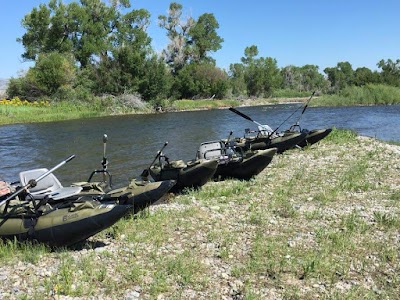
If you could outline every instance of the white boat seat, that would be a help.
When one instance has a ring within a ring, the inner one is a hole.
[[[27,190],[35,199],[41,199],[48,196],[54,200],[58,200],[70,197],[79,193],[82,191],[82,187],[78,186],[68,187],[63,187],[60,182],[53,173],[51,173],[38,182],[36,186]],[[45,168],[39,168],[41,169],[36,169],[20,172],[19,176],[21,185],[24,186],[28,184],[29,180],[37,178],[49,170]]]
[[[273,131],[271,127],[267,125],[259,125],[258,128],[259,132],[263,135],[270,135]]]
[[[217,159],[224,155],[224,149],[221,141],[213,141],[211,142],[206,142],[201,144],[198,151],[198,158],[210,160],[211,159]]]

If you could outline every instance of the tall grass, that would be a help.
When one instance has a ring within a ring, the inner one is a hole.
[[[104,114],[97,105],[80,103],[80,104],[61,102],[45,107],[21,106],[0,106],[0,124],[24,123],[37,122],[43,122],[65,120],[100,116]]]
[[[302,92],[289,89],[280,89],[278,90],[273,91],[272,96],[272,97],[285,98],[291,98],[304,97],[308,97],[312,94],[308,91]]]
[[[148,113],[153,110],[146,104],[142,102],[140,106],[129,103],[121,96],[120,98],[110,97],[96,98],[89,102],[72,101],[66,101],[54,102],[47,106],[17,105],[19,106],[7,105],[0,105],[0,125],[5,124],[21,123],[42,122],[57,121],[75,119],[95,117],[110,115],[141,113]]]
[[[341,106],[364,105],[385,105],[400,104],[400,88],[396,87],[378,84],[369,84],[363,87],[352,86],[347,87],[338,94],[332,95],[324,95],[316,99],[312,103],[313,105],[322,106]]]
[[[223,100],[216,100],[205,99],[201,100],[179,100],[175,101],[171,104],[172,109],[179,110],[184,110],[205,109],[210,109],[222,107],[236,106],[240,104],[240,102],[236,100],[229,100],[231,99]]]

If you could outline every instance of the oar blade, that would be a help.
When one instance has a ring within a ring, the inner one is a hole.
[[[248,120],[254,122],[250,117],[246,115],[232,107],[230,107],[229,110]]]

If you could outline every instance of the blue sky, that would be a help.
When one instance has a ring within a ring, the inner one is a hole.
[[[259,56],[276,58],[279,67],[290,65],[301,66],[308,64],[318,65],[321,73],[325,67],[334,67],[338,62],[349,61],[354,68],[367,67],[375,71],[377,62],[382,59],[400,59],[400,0],[279,0],[272,1],[264,0],[182,0],[177,2],[183,5],[183,15],[197,18],[204,13],[213,13],[219,24],[218,34],[225,40],[221,49],[213,54],[219,67],[227,69],[231,63],[239,63],[246,47],[256,45],[259,51]],[[1,8],[2,19],[0,69],[0,78],[17,77],[20,71],[28,68],[33,64],[22,61],[23,46],[15,40],[24,34],[25,30],[21,25],[22,18],[41,3],[48,3],[43,0],[21,0],[17,1],[3,1]],[[161,14],[166,14],[171,1],[163,0],[131,0],[132,9],[146,8],[151,14],[151,24],[147,32],[153,40],[153,48],[160,52],[168,43],[164,30],[157,26],[157,17]]]

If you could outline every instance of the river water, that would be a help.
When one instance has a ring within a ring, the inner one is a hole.
[[[226,109],[185,112],[107,117],[46,123],[22,124],[0,126],[0,179],[12,182],[18,180],[19,171],[42,167],[51,168],[72,154],[77,155],[74,159],[54,172],[64,186],[79,181],[86,181],[93,169],[101,169],[101,162],[103,155],[103,134],[107,134],[106,152],[109,163],[108,169],[112,173],[115,187],[126,185],[130,179],[136,177],[150,164],[160,148],[168,140],[168,145],[163,151],[171,160],[182,159],[186,161],[194,158],[201,142],[227,138],[231,130],[234,136],[243,136],[245,128],[256,129],[256,122],[269,125],[274,129],[279,126],[280,130],[284,130],[299,119],[302,109],[301,104],[278,105],[237,108],[238,110],[249,116],[254,122],[245,119]],[[391,106],[345,107],[309,107],[302,116],[300,124],[303,128],[310,129],[331,127],[353,129],[361,135],[371,136],[382,140],[400,142],[400,105]],[[296,111],[296,114],[285,123],[281,123]]]

